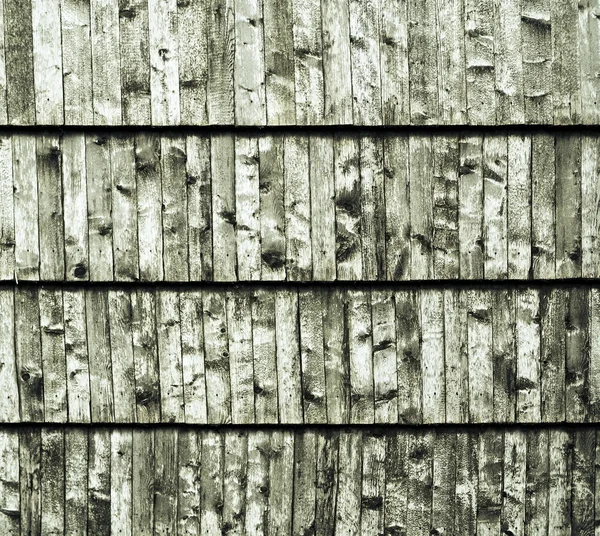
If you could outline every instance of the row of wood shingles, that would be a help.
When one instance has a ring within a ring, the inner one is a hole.
[[[597,422],[600,391],[600,293],[597,288],[574,287],[553,289],[423,290],[290,289],[130,290],[23,288],[0,291],[2,328],[0,382],[3,396],[0,402],[0,422],[180,422],[218,424],[279,423],[388,423]]]
[[[0,100],[0,122],[12,124],[141,125],[212,124],[267,125],[322,124],[597,124],[600,117],[597,99],[600,88],[599,28],[596,2],[539,1],[534,8],[514,2],[455,0],[447,2],[374,2],[350,0],[291,0],[182,2],[154,0],[111,0],[84,2],[76,0],[5,0],[1,19],[5,48],[0,55],[0,79],[7,81]]]
[[[221,134],[211,136],[91,134],[72,133],[62,136],[49,132],[36,136],[17,134],[0,139],[0,278],[7,280],[153,281],[344,280],[378,280],[575,278],[600,276],[600,249],[596,243],[600,228],[598,216],[600,138],[592,135],[500,134],[461,137],[457,134],[357,136],[346,134],[252,136]]]
[[[199,431],[186,428],[130,429],[25,428],[0,431],[0,524],[2,534],[222,534],[315,534],[350,535],[403,534],[417,535],[442,534],[466,535],[507,533],[549,535],[593,534],[599,463],[597,429],[465,430],[301,430],[261,430]]]

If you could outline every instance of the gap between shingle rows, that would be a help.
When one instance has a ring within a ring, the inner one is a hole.
[[[142,125],[0,125],[0,133],[25,133],[34,134],[48,131],[70,133],[86,132],[111,133],[135,133],[140,132],[173,133],[183,134],[187,133],[202,134],[220,133],[247,134],[283,134],[287,133],[322,134],[332,134],[338,132],[350,133],[355,135],[366,134],[375,135],[379,133],[424,133],[441,134],[458,132],[468,134],[485,134],[521,132],[528,133],[541,133],[572,132],[584,134],[589,133],[600,133],[600,125],[585,125],[581,124],[563,125],[521,124],[483,125],[328,125],[274,125],[270,126],[234,125],[176,125],[164,126]]]
[[[148,289],[194,290],[209,289],[213,290],[260,289],[282,290],[295,288],[368,290],[373,289],[390,290],[409,289],[413,290],[422,289],[475,289],[482,290],[563,288],[584,287],[591,288],[600,287],[600,278],[565,278],[561,279],[547,279],[525,280],[520,279],[488,280],[483,279],[473,280],[462,279],[440,280],[417,280],[395,281],[380,280],[370,281],[365,280],[349,281],[221,281],[119,281],[48,281],[44,280],[10,281],[0,281],[0,289],[15,288],[76,288],[102,290],[143,288]]]

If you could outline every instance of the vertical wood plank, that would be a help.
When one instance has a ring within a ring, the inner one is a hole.
[[[248,449],[246,483],[246,497],[245,534],[265,535],[269,533],[268,520],[269,465],[268,457],[270,449],[269,432],[260,430],[256,430],[249,434],[247,445]]]
[[[90,279],[100,281],[112,281],[114,277],[113,246],[112,190],[110,142],[108,138],[99,134],[86,134],[86,164],[89,242],[90,268]]]
[[[20,503],[21,534],[41,534],[41,453],[41,430],[34,428],[26,428],[20,432],[19,449]]]
[[[312,279],[312,256],[310,183],[309,174],[309,140],[308,136],[291,135],[284,138],[284,199],[285,221],[286,255],[286,273],[289,281],[302,281]]]
[[[36,107],[34,88],[33,40],[32,19],[32,9],[31,0],[5,0],[4,5],[4,22],[5,28],[4,39],[5,43],[6,79],[8,123],[12,125],[32,125],[36,123],[35,113]]]
[[[53,423],[58,422],[62,423],[67,422],[67,401],[66,368],[63,308],[63,291],[41,287],[38,295],[40,314],[41,355],[44,385],[44,403],[45,421]]]
[[[517,422],[541,422],[541,395],[540,382],[541,378],[540,363],[540,346],[541,342],[540,317],[540,302],[539,293],[533,289],[520,290],[515,291],[515,340],[517,359],[516,387],[517,391]]]
[[[420,308],[420,296],[418,292],[413,290],[404,290],[395,292],[396,316],[398,384],[405,387],[398,392],[398,413],[399,423],[408,424],[421,424],[423,416],[422,395],[422,376],[421,330],[419,318]]]
[[[466,290],[467,311],[468,368],[469,372],[468,386],[469,390],[469,422],[478,423],[492,422],[493,416],[493,392],[490,388],[493,384],[492,329],[492,296],[489,290]]]
[[[507,430],[504,435],[504,466],[502,492],[503,502],[502,500],[501,522],[502,530],[507,530],[517,534],[524,534],[526,489],[526,436],[523,430]]]
[[[134,536],[149,536],[153,534],[154,516],[155,473],[154,468],[155,461],[154,448],[154,430],[142,429],[133,429],[133,461],[132,490],[133,501],[132,516],[132,526]]]
[[[435,136],[432,141],[433,147],[433,237],[432,241],[433,259],[433,272],[432,277],[436,279],[454,279],[459,277],[459,263],[458,198],[458,164],[459,159],[458,136]]]
[[[150,84],[152,125],[179,125],[180,119],[179,70],[178,31],[177,4],[176,0],[148,0],[148,40],[150,64]]]
[[[517,357],[515,343],[515,292],[511,289],[496,289],[493,295],[492,326],[493,388],[494,422],[501,423],[515,422],[517,397],[516,383]]]
[[[495,81],[496,77],[494,30],[494,9],[493,0],[486,0],[482,2],[477,2],[473,0],[464,0],[465,32],[466,81],[467,87],[467,118],[469,124],[494,124],[496,119],[495,98]]]
[[[150,55],[149,50],[149,27],[148,0],[119,0],[119,28],[121,71],[122,117],[124,125],[151,125]]]
[[[292,525],[293,483],[294,457],[294,432],[274,430],[270,434],[269,484],[268,533],[277,536],[282,536],[290,534]],[[337,452],[334,448],[331,457],[335,459]],[[331,510],[327,513],[331,514]]]
[[[465,51],[464,6],[462,0],[443,1],[437,0],[437,58],[438,78],[437,82],[439,99],[439,122],[443,124],[464,124],[467,116],[466,87],[465,71],[462,67],[465,63]]]
[[[190,290],[179,293],[179,302],[181,321],[181,336],[183,379],[183,394],[185,406],[185,423],[205,424],[207,420],[206,377],[204,344],[202,297],[200,290]]]
[[[592,278],[600,276],[600,256],[599,252],[600,220],[598,209],[600,202],[600,183],[598,179],[600,174],[600,146],[597,138],[585,135],[582,138],[581,180],[582,198],[582,276]]]
[[[92,83],[94,120],[94,125],[119,125],[122,121],[122,99],[120,77],[119,24],[119,6],[117,0],[90,0],[91,36],[93,85]]]
[[[115,412],[114,407],[113,380],[110,341],[110,330],[108,316],[108,294],[106,290],[86,290],[86,312],[89,358],[91,414],[91,422],[114,422]]]
[[[549,490],[548,507],[549,517],[548,534],[560,536],[566,536],[571,534],[571,455],[570,436],[565,430],[557,429],[549,429]]]
[[[581,123],[590,124],[598,123],[600,116],[598,109],[598,100],[600,96],[600,85],[596,75],[600,68],[600,55],[597,50],[600,43],[600,32],[596,16],[599,6],[597,0],[587,0],[578,6],[578,34],[581,80],[581,94],[582,108]]]
[[[444,293],[436,289],[423,289],[421,293],[420,314],[421,334],[423,407],[423,424],[446,423],[446,391],[445,366],[444,313]]]
[[[529,135],[509,135],[508,140],[508,240],[508,279],[527,279],[532,271],[532,223],[531,219],[532,213],[532,192],[531,173],[532,141]]]
[[[580,429],[574,431],[572,437],[573,444],[572,449],[572,478],[571,499],[572,503],[571,526],[572,534],[592,534],[595,530],[595,507],[594,503],[595,487],[594,471],[596,446],[596,432],[592,429]]]
[[[467,305],[464,292],[457,289],[444,289],[444,327],[446,394],[446,405],[445,410],[447,423],[466,423],[469,419],[469,383],[468,345],[467,341],[468,331]]]
[[[92,57],[90,27],[91,23],[90,14],[90,3],[76,0],[61,0],[60,8],[62,41],[62,58],[64,105],[64,120],[66,125],[93,125],[92,63]]]
[[[327,422],[331,424],[350,423],[350,399],[349,338],[347,306],[346,294],[344,289],[329,289],[322,298],[324,304],[323,327],[323,335],[327,408]]]
[[[208,24],[209,20],[208,3],[204,0],[197,0],[188,2],[179,2],[177,6],[178,67],[179,79],[180,111],[181,123],[185,125],[203,125],[208,123],[208,111],[207,92],[209,56],[208,37],[210,29]]]
[[[283,3],[276,0],[265,0],[263,5],[264,17],[265,69],[266,120],[268,125],[291,125],[296,123],[295,108],[295,78],[293,30],[292,23],[293,13],[291,0],[287,0]]]
[[[17,375],[17,367],[15,337],[15,298],[13,289],[7,288],[0,290],[0,332],[4,334],[0,342],[0,389],[3,395],[0,399],[0,421],[4,423],[13,422],[19,422],[21,418],[19,408],[19,391]]]
[[[19,434],[17,431],[7,430],[0,432],[0,507],[2,514],[0,517],[0,528],[6,536],[19,536],[21,527],[20,510],[21,494],[19,478],[20,467],[19,450]]]
[[[236,251],[236,197],[234,137],[227,134],[211,135],[211,158],[212,196],[212,214],[213,244],[219,244],[213,250],[213,263],[214,271],[213,276],[215,281],[232,281],[238,278]]]
[[[64,231],[62,197],[61,164],[62,154],[61,139],[54,133],[47,132],[36,137],[36,161],[38,188],[39,212],[40,278],[44,280],[64,280]]]
[[[524,110],[523,70],[522,21],[521,15],[522,5],[522,0],[511,0],[500,2],[494,2],[494,44],[496,107],[496,124],[523,124],[525,115]]]
[[[73,428],[64,431],[65,465],[65,534],[83,535],[87,534],[88,484],[88,430],[81,428]]]
[[[438,45],[436,7],[436,2],[420,2],[416,0],[408,0],[407,9],[409,20],[408,35],[409,83],[410,105],[410,124],[428,124],[436,123],[439,117],[438,72],[438,60],[437,55]]]
[[[582,229],[581,218],[581,138],[579,134],[569,134],[558,134],[555,141],[556,196],[556,276],[564,278],[581,277],[581,233]]]
[[[361,502],[361,533],[366,534],[381,534],[384,529],[384,515],[383,506],[384,502],[385,480],[386,436],[382,433],[374,430],[363,435],[362,493]]]
[[[190,281],[213,280],[212,215],[212,197],[210,159],[210,136],[188,135],[186,141],[187,162],[186,167],[188,236],[187,238],[189,255],[189,275]]]
[[[599,373],[600,369],[600,331],[598,331],[600,324],[600,290],[596,287],[589,289],[589,344],[590,366],[589,375],[590,397],[590,404],[591,418],[596,419],[600,416],[600,377]],[[600,510],[597,511],[600,515]]]
[[[178,430],[178,458],[177,462],[178,468],[178,490],[177,505],[178,533],[182,536],[200,536],[200,525],[199,507],[200,501],[200,474],[202,461],[201,454],[201,443],[199,431],[192,429]]]
[[[130,293],[121,289],[117,290],[110,289],[108,293],[108,308],[113,379],[113,390],[116,422],[135,422],[136,409],[135,392],[135,373],[132,324],[133,316],[133,310]]]
[[[111,433],[111,452],[110,456],[111,476],[110,490],[111,520],[111,533],[126,536],[131,536],[133,532],[133,496],[132,492],[133,470],[133,431],[129,429],[113,429]]]
[[[155,292],[144,289],[139,289],[131,294],[135,387],[136,415],[136,422],[143,423],[149,422],[153,423],[160,422],[161,398],[159,376],[159,367],[157,343],[156,306]]]
[[[406,530],[407,534],[413,534],[423,536],[430,533],[430,527],[432,503],[432,489],[433,453],[434,433],[430,431],[416,431],[408,436],[407,443],[408,458],[407,463],[407,478],[408,496]]]
[[[459,168],[459,222],[460,274],[461,279],[483,279],[484,254],[483,249],[483,180],[482,157],[482,137],[466,137],[459,140],[460,163]]]
[[[548,496],[549,492],[548,441],[548,430],[528,430],[526,434],[527,443],[526,448],[526,484],[525,507],[525,533],[533,535],[548,535]]]
[[[25,422],[44,422],[44,398],[42,368],[40,322],[38,299],[38,289],[34,287],[16,290],[14,296],[15,318],[15,343],[20,405],[20,417]]]
[[[0,255],[0,278],[4,280],[9,280],[15,278],[15,231],[14,208],[14,186],[12,138],[5,136],[0,139]]]
[[[362,212],[360,226],[362,241],[362,249],[364,273],[363,277],[367,280],[383,280],[385,276],[385,262],[386,258],[385,243],[385,205],[383,147],[382,138],[378,136],[360,137],[360,166],[361,204]]]
[[[163,135],[161,139],[162,191],[162,218],[164,251],[163,262],[165,279],[169,281],[189,281],[188,247],[187,194],[186,159],[187,161],[185,140],[182,136],[170,135]]]
[[[333,534],[335,526],[335,514],[337,503],[337,476],[339,469],[338,457],[339,451],[339,433],[335,430],[331,431],[320,431],[317,435],[316,460],[316,478],[315,485],[316,489],[315,518],[314,528],[316,534]]]
[[[292,528],[292,534],[303,534],[313,532],[315,523],[316,491],[315,487],[316,479],[316,456],[317,436],[314,430],[296,431],[294,461],[294,490],[292,511],[294,512]]]
[[[78,133],[66,133],[63,138],[63,153],[62,168],[64,207],[65,272],[67,280],[89,280],[89,273],[88,219],[87,198],[86,153],[85,137]]]
[[[294,288],[290,290],[277,290],[275,297],[275,333],[277,364],[277,378],[279,409],[279,422],[287,424],[298,424],[303,422],[302,387],[301,363],[298,357],[301,353],[300,346],[298,316],[299,312],[298,305],[298,294]]]
[[[311,424],[327,422],[327,405],[324,354],[324,338],[322,293],[317,290],[302,289],[298,290],[298,296],[300,348],[302,391],[304,422]]]
[[[208,124],[234,124],[234,56],[235,50],[234,7],[234,0],[207,0],[208,18],[208,48],[211,52],[208,56],[207,105]]]
[[[43,125],[61,125],[64,121],[63,98],[63,60],[62,56],[60,0],[31,0],[31,12],[32,27],[36,29],[33,33],[33,57],[35,100],[36,123]]]
[[[263,288],[254,292],[251,297],[252,337],[254,372],[254,402],[256,421],[259,424],[279,422],[278,407],[277,362],[276,353],[275,308],[275,294]]]
[[[160,137],[154,133],[137,133],[135,140],[135,150],[138,214],[139,265],[140,277],[142,281],[155,281],[163,279],[163,248],[162,225],[162,198],[160,156]]]
[[[244,534],[246,490],[244,483],[246,479],[247,468],[248,442],[248,431],[237,430],[225,433],[224,438],[224,456],[223,501],[223,525],[229,528],[231,534]],[[206,530],[202,524],[202,531]]]
[[[478,491],[479,461],[477,455],[477,435],[467,432],[458,432],[456,438],[457,459],[456,464],[456,479],[455,520],[454,531],[458,534],[476,534],[477,526],[477,489]]]
[[[335,258],[335,216],[333,162],[333,137],[327,134],[311,135],[309,140],[310,170],[311,235],[312,241],[313,279],[319,281],[329,281],[335,279],[336,275]]]
[[[168,427],[166,428],[158,428],[154,431],[155,437],[155,468],[154,511],[154,534],[177,535],[177,514],[178,482],[177,478],[178,470],[178,429]]]
[[[293,18],[292,16],[294,46],[296,102],[296,124],[301,125],[317,125],[323,123],[324,109],[324,91],[322,33],[322,26],[320,0],[293,0],[292,5]]]
[[[139,280],[139,254],[137,200],[137,188],[134,138],[128,135],[115,135],[110,138],[112,190],[113,238],[114,275],[116,280],[135,281]]]
[[[208,422],[216,424],[227,423],[231,418],[231,391],[229,355],[226,312],[225,294],[214,290],[203,292],[203,322],[206,378]]]
[[[384,501],[384,530],[391,534],[395,531],[402,533],[406,528],[408,497],[408,468],[407,441],[409,433],[404,429],[396,429],[390,431],[387,436],[385,473],[386,483]]]
[[[85,297],[85,291],[81,289],[63,289],[64,325],[65,333],[64,337],[66,358],[67,386],[67,398],[68,422],[90,422],[90,392],[89,357],[87,339],[87,331]]]
[[[509,246],[508,239],[508,210],[510,210],[510,199],[506,198],[512,192],[507,170],[508,158],[507,136],[503,134],[491,134],[485,136],[483,142],[483,209],[484,231],[484,274],[486,279],[507,279],[508,265],[507,255]],[[523,214],[518,215],[522,218]]]
[[[410,278],[410,269],[411,247],[410,237],[411,233],[410,219],[409,162],[409,138],[405,135],[389,135],[384,138],[384,162],[386,213],[386,236],[387,280],[406,280]]]
[[[491,429],[486,429],[478,434],[477,455],[478,459],[478,479],[477,502],[478,506],[477,517],[477,534],[484,536],[491,536],[501,532],[502,496],[504,453],[504,432]]]
[[[234,0],[235,20],[235,53],[234,76],[235,112],[235,125],[266,125],[266,115],[264,45],[263,0]]]
[[[552,81],[552,55],[551,0],[538,0],[523,3],[521,7],[521,31],[523,74],[524,114],[526,123],[541,124],[549,124],[553,122]]]
[[[552,134],[540,133],[532,137],[531,175],[532,189],[531,232],[533,278],[553,279],[555,275],[556,259],[556,187],[555,164],[555,139]]]
[[[284,193],[284,136],[260,136],[259,141],[259,186],[260,220],[261,262],[261,280],[284,280],[286,276],[285,267],[285,216]]]
[[[225,480],[224,469],[224,434],[214,431],[205,431],[202,436],[202,459],[206,461],[201,466],[200,484],[201,488],[200,513],[200,524],[203,534],[219,534],[224,524],[223,508],[224,502],[224,484]]]
[[[454,527],[455,507],[454,503],[456,488],[456,440],[453,431],[438,431],[435,436],[434,447],[432,477],[432,503],[431,530],[440,533],[451,533]]]
[[[231,403],[231,414],[232,422],[238,424],[255,424],[255,390],[252,322],[252,297],[249,291],[245,290],[229,291],[226,298],[228,338],[230,361]]]
[[[540,355],[541,361],[541,421],[546,422],[561,422],[565,420],[566,358],[566,329],[565,320],[567,313],[567,294],[565,289],[555,288],[551,289],[545,289],[540,293],[541,345]]]
[[[432,250],[433,228],[433,149],[430,136],[416,134],[409,137],[410,180],[410,266],[411,280],[426,280],[431,278],[433,269],[433,254]]]
[[[390,291],[374,289],[371,291],[372,309],[373,346],[373,361],[375,416],[375,423],[398,423],[398,392],[399,391],[397,369],[396,326],[396,319],[394,297]]]
[[[556,0],[551,2],[552,44],[553,59],[552,64],[552,100],[555,124],[578,124],[581,120],[581,111],[582,107],[581,94],[580,59],[578,40],[578,5],[565,0]]]
[[[568,290],[567,297],[567,307],[564,319],[566,331],[565,378],[565,395],[566,417],[567,422],[584,422],[590,419],[590,379],[589,375],[590,369],[589,324],[590,313],[589,308],[589,294],[588,289],[581,287],[575,287]]]
[[[361,205],[362,201],[361,188],[359,140],[354,136],[337,133],[334,137],[334,169],[336,244],[336,263],[337,279],[342,280],[359,280],[363,278],[362,238]]]
[[[382,119],[379,22],[380,16],[380,6],[378,1],[360,2],[356,0],[349,0],[349,20],[353,105],[353,122],[357,125],[381,125]]]
[[[23,280],[39,280],[40,250],[39,240],[38,193],[37,182],[30,179],[37,176],[36,138],[29,134],[16,133],[12,136],[13,152],[14,222],[27,221],[28,225],[15,225],[15,278]]]
[[[105,428],[96,428],[90,431],[88,457],[89,463],[88,486],[88,519],[87,524],[88,532],[102,536],[110,534],[111,522],[111,502],[110,498],[111,478],[111,440],[110,431]]]
[[[321,0],[323,52],[324,92],[324,118],[326,123],[336,125],[353,124],[353,91],[350,34],[350,9],[348,0]]]
[[[339,459],[344,462],[339,465],[338,476],[338,499],[336,511],[336,522],[334,535],[338,536],[345,535],[359,535],[362,499],[362,431],[341,430],[339,437]]]

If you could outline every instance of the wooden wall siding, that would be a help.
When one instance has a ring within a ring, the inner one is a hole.
[[[174,535],[260,534],[393,535],[423,536],[433,534],[469,536],[493,534],[564,536],[593,534],[598,512],[596,483],[600,475],[600,438],[597,427],[576,428],[564,427],[521,428],[335,429],[273,430],[241,429],[224,431],[183,428],[23,428],[0,429],[0,530],[5,534]]]
[[[0,388],[0,422],[105,422],[235,424],[511,423],[600,422],[600,289],[596,286],[461,288],[312,288],[289,286],[200,288],[99,288],[29,286],[0,289]]]
[[[600,198],[600,139],[597,133],[508,131],[486,134],[451,130],[447,134],[415,133],[360,134],[355,132],[323,133],[198,134],[141,132],[137,133],[52,132],[5,134],[0,141],[0,280],[149,281],[355,280],[526,279],[594,278],[600,276],[600,220],[597,209]]]
[[[0,123],[19,125],[137,125],[222,124],[226,125],[415,124],[594,124],[599,121],[600,67],[598,0],[540,0],[533,2],[486,0],[363,2],[355,0],[181,0],[3,0],[0,12],[0,31],[4,42],[0,55]]]

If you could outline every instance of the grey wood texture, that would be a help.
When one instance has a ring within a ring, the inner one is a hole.
[[[428,430],[383,428],[366,431],[356,427],[312,430],[237,429],[216,431],[168,426],[155,429],[119,428],[39,428],[28,426],[21,429],[7,428],[0,429],[0,526],[6,535],[29,534],[165,534],[174,535],[235,533],[240,535],[273,534],[282,535],[309,534],[446,534],[468,536],[505,533],[550,535],[561,534],[592,534],[596,516],[599,430],[595,426],[581,430],[570,426],[530,428],[511,427],[497,430],[456,427]]]
[[[88,0],[80,3],[73,0],[4,0],[0,21],[0,124],[57,125],[315,125],[326,124],[387,125],[412,124],[595,124],[598,120],[599,70],[600,62],[598,6],[596,0],[476,1],[469,0],[376,2],[363,0],[234,0]]]
[[[7,337],[0,347],[0,383],[4,390],[0,422],[166,422],[210,424],[398,424],[600,422],[600,339],[596,328],[600,317],[600,289],[595,285],[492,287],[471,286],[454,289],[431,287],[326,288],[276,284],[229,287],[189,288],[78,287],[53,285],[0,288],[0,313]]]
[[[78,133],[8,134],[2,140],[0,224],[0,278],[4,280],[145,281],[297,281],[446,280],[467,279],[504,280],[596,278],[600,276],[598,200],[600,196],[600,139],[596,133],[503,131],[486,134],[450,130],[448,134],[391,132],[378,135],[299,133],[188,134],[141,131],[135,134],[108,131],[104,134]],[[36,162],[26,152],[36,147]]]

